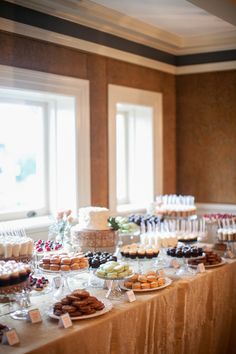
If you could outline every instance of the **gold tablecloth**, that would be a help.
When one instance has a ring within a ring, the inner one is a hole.
[[[46,354],[71,354],[75,353],[86,354],[202,354],[236,354],[236,261],[198,275],[192,279],[174,281],[170,287],[159,291],[142,294],[136,294],[137,301],[131,303],[113,301],[113,308],[111,312],[97,318],[74,321],[72,328],[64,329],[58,328],[57,321],[49,318],[45,312],[52,301],[52,294],[32,298],[33,305],[39,308],[43,314],[43,322],[33,325],[27,322],[13,320],[8,316],[1,317],[0,322],[17,329],[20,339],[20,344],[13,347],[0,345],[0,353],[6,354],[10,353],[19,354],[23,353]],[[90,292],[105,296],[105,291],[92,289]]]

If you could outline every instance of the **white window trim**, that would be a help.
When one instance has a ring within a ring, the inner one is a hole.
[[[75,208],[77,212],[78,206],[83,206],[90,205],[91,201],[90,165],[90,132],[89,95],[89,81],[75,78],[35,71],[0,65],[0,87],[16,88],[28,90],[33,90],[72,96],[75,98],[76,122],[76,154],[77,158],[76,175],[76,189],[77,191]],[[36,218],[33,218],[34,229],[37,224]],[[30,219],[27,219],[26,223],[30,228]],[[55,211],[54,209],[50,213]]]
[[[109,208],[113,213],[117,213],[116,196],[116,103],[122,103],[149,106],[153,107],[154,117],[154,127],[153,131],[154,151],[154,196],[156,195],[163,194],[163,124],[162,101],[162,94],[157,92],[148,91],[110,84],[108,87],[108,122],[109,144]],[[138,212],[144,209],[143,208],[149,206],[140,206],[140,207],[129,205],[125,207],[125,212],[131,212],[133,211]]]

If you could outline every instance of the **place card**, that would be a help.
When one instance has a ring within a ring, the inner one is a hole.
[[[57,276],[53,278],[54,285],[56,289],[60,288],[61,284],[61,277],[59,276]]]
[[[228,258],[233,259],[234,257],[234,255],[232,251],[230,250],[228,250],[227,253],[226,253]]]
[[[180,268],[180,266],[179,262],[175,259],[174,258],[171,262],[171,266],[176,269]]]
[[[198,264],[197,269],[197,273],[204,273],[206,271],[205,266],[203,263],[199,263],[201,264]]]
[[[134,293],[133,290],[128,290],[130,291],[126,291],[126,295],[127,299],[129,302],[133,302],[136,301],[136,298]]]
[[[13,328],[9,330],[4,332],[3,336],[2,337],[2,344],[6,344],[12,346],[16,344],[20,343],[20,341],[17,333],[15,329]]]
[[[61,328],[66,328],[64,329],[71,327],[73,325],[70,317],[68,313],[66,313],[62,315],[61,314],[58,325]]]
[[[28,320],[33,324],[37,323],[42,322],[42,319],[41,314],[39,310],[39,309],[36,308],[36,309],[29,310],[28,313]]]

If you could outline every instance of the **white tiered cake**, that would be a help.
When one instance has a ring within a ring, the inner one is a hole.
[[[109,227],[108,223],[108,219],[110,215],[108,208],[98,207],[90,207],[80,208],[79,211],[79,223],[75,226],[71,228],[71,235],[73,244],[78,246],[83,252],[92,251],[106,251],[110,253],[114,253],[117,241],[117,232]]]

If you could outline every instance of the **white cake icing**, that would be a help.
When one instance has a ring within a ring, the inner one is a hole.
[[[78,226],[80,229],[91,230],[108,230],[110,229],[108,225],[109,211],[107,208],[99,207],[85,207],[79,209],[79,222]]]

